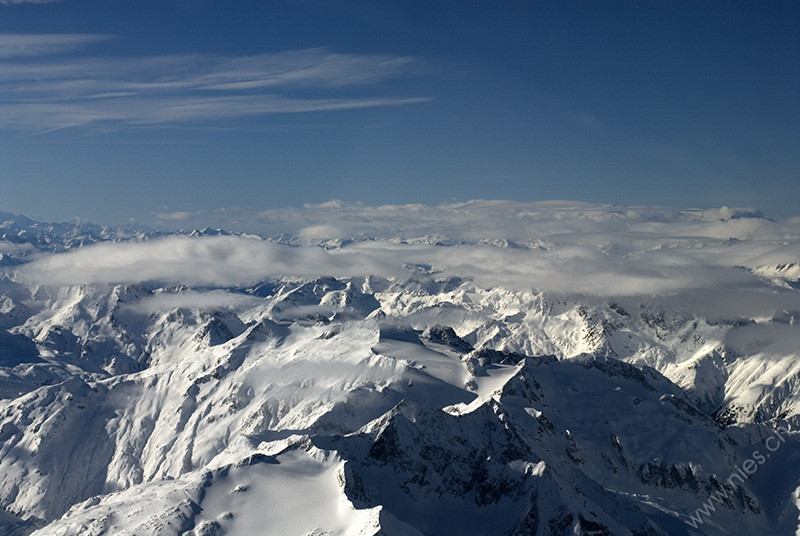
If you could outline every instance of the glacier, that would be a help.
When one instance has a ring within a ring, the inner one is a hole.
[[[725,208],[711,211],[557,203],[476,202],[444,206],[370,207],[333,203],[255,214],[246,225],[242,213],[233,229],[174,231],[103,227],[82,221],[48,224],[0,212],[0,535],[487,535],[660,535],[795,534],[800,526],[800,364],[799,221],[771,221],[758,212]]]

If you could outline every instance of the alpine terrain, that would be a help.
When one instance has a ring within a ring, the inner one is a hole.
[[[710,211],[577,204],[474,201],[457,205],[369,207],[339,203],[229,216],[216,230],[156,231],[132,227],[106,227],[81,221],[47,224],[0,212],[0,534],[48,536],[376,535],[641,536],[797,534],[800,523],[800,220],[774,221],[755,211],[724,208]]]

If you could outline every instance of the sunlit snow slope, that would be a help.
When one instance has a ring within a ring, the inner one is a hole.
[[[209,231],[167,234],[70,224],[47,225],[4,213],[0,232],[0,404],[0,534],[15,535],[573,535],[790,535],[800,527],[800,434],[800,325],[799,222],[773,222],[752,211],[681,211],[546,203],[477,202],[441,207],[381,207],[392,218],[378,219],[379,209],[333,203],[267,215],[276,232],[244,235]]]

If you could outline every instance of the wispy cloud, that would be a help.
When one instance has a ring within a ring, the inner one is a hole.
[[[389,98],[355,99],[296,99],[270,95],[260,95],[209,97],[186,96],[182,97],[158,97],[144,98],[127,95],[109,95],[92,102],[71,103],[41,102],[20,102],[9,105],[0,105],[0,125],[13,128],[27,127],[32,128],[62,128],[84,126],[99,123],[123,123],[133,125],[154,125],[198,121],[220,120],[268,114],[282,114],[304,112],[345,110],[383,106],[396,106],[423,102],[423,99],[393,99]]]
[[[188,211],[177,211],[171,212],[165,211],[158,214],[158,219],[164,221],[182,221],[187,220],[193,216],[196,216],[196,214]]]
[[[61,1],[63,0],[0,0],[0,5],[12,5],[28,3],[39,4],[48,3],[52,3]]]
[[[178,307],[201,308],[246,308],[256,306],[261,300],[248,295],[236,292],[229,292],[222,290],[214,290],[202,292],[187,289],[176,292],[161,292],[129,304],[129,309],[146,314],[167,311]]]
[[[0,34],[0,58],[31,57],[35,56],[66,53],[90,44],[111,40],[113,36],[97,34]],[[18,3],[24,3],[5,0],[0,0],[1,4]]]
[[[245,56],[224,56],[208,54],[187,54],[144,57],[104,57],[72,54],[53,60],[49,55],[71,51],[107,38],[95,35],[34,35],[0,34],[0,127],[19,129],[49,129],[105,123],[150,125],[211,120],[280,113],[291,113],[406,105],[431,100],[421,96],[386,96],[380,86],[392,79],[402,78],[420,72],[420,62],[412,57],[380,55],[338,54],[322,48]]]

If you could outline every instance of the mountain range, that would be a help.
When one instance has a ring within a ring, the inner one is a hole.
[[[790,535],[800,529],[800,323],[800,221],[772,221],[756,211],[724,208],[710,211],[556,203],[474,202],[447,206],[368,207],[338,203],[237,216],[237,228],[176,231],[102,226],[80,220],[52,225],[0,212],[0,534],[13,535],[487,535]]]

